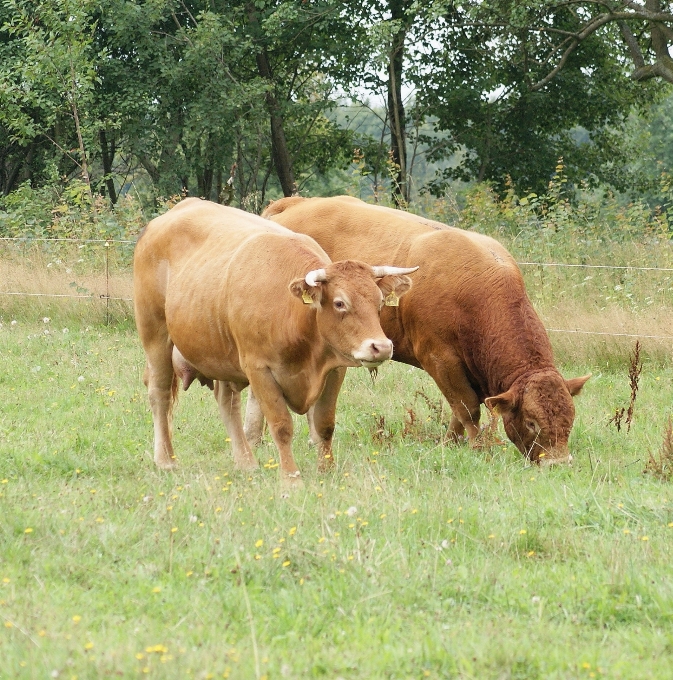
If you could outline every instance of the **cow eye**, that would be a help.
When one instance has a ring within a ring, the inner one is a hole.
[[[340,299],[335,299],[334,302],[334,308],[340,311],[345,311],[346,309],[346,305],[344,301]]]
[[[524,423],[526,428],[533,433],[537,431],[537,426],[535,422],[531,420],[526,420]]]

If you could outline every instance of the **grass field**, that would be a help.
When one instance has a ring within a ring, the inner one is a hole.
[[[142,381],[143,356],[131,322],[86,327],[66,313],[45,323],[31,306],[14,326],[5,311],[0,330],[0,613],[0,678],[194,677],[267,678],[669,678],[673,664],[673,486],[642,473],[650,453],[659,451],[673,395],[673,368],[665,358],[646,359],[630,434],[607,423],[617,407],[628,405],[630,391],[623,357],[591,361],[592,352],[560,351],[565,376],[595,372],[577,403],[577,421],[571,437],[573,467],[545,470],[528,466],[510,443],[484,451],[444,444],[440,394],[425,373],[397,364],[383,366],[374,385],[365,370],[350,371],[341,396],[335,440],[337,471],[318,477],[304,419],[296,418],[295,451],[307,487],[285,499],[278,484],[277,453],[268,439],[256,453],[263,467],[255,475],[236,473],[211,392],[195,386],[182,395],[175,416],[175,447],[181,466],[175,474],[156,471],[151,460],[151,420]]]

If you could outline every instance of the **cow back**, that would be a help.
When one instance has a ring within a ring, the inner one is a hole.
[[[516,374],[535,366],[553,366],[552,350],[547,335],[528,298],[520,271],[510,253],[496,240],[484,235],[452,227],[405,212],[368,204],[352,197],[283,199],[272,204],[263,214],[292,230],[311,235],[333,259],[357,258],[372,265],[419,266],[412,289],[397,308],[385,308],[381,317],[383,329],[395,344],[395,360],[426,368],[428,358],[439,353],[448,361],[455,359],[463,364],[480,396],[497,393]]]
[[[306,316],[289,290],[289,283],[312,269],[326,266],[331,262],[323,249],[311,239],[251,214],[197,199],[187,199],[167,213],[152,221],[139,240],[134,257],[134,296],[137,322],[142,338],[144,325],[165,324],[169,337],[189,363],[205,375],[223,380],[245,381],[245,370],[241,364],[240,347],[256,346],[261,356],[269,357],[277,351],[275,333],[282,333],[284,344],[294,335],[311,334],[293,317],[299,317],[306,324]]]

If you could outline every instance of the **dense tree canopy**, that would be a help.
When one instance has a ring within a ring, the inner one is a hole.
[[[629,184],[629,174],[614,169],[630,165],[624,133],[630,115],[664,96],[663,81],[672,82],[673,4],[661,0],[537,1],[368,0],[340,2],[319,0],[4,0],[0,6],[0,191],[5,195],[27,180],[34,186],[80,176],[90,191],[105,194],[112,203],[132,186],[149,197],[183,192],[240,204],[255,211],[270,196],[300,191],[312,178],[349,165],[357,148],[362,162],[389,176],[398,204],[411,200],[413,157],[422,149],[439,170],[425,188],[439,194],[451,180],[486,179],[501,187],[510,180],[523,190],[543,188],[559,156],[564,157],[571,180],[610,181],[621,190]],[[344,125],[344,117],[332,113],[342,97],[363,98],[369,93],[382,92],[377,134],[364,134]]]

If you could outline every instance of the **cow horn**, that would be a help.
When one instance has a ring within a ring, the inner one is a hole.
[[[307,273],[305,277],[305,281],[309,286],[314,287],[316,286],[317,282],[327,282],[326,269],[318,269],[316,270],[312,270]]]
[[[372,268],[375,278],[380,278],[389,275],[404,275],[412,273],[419,269],[419,266],[407,268],[394,267],[392,266],[373,266]]]

